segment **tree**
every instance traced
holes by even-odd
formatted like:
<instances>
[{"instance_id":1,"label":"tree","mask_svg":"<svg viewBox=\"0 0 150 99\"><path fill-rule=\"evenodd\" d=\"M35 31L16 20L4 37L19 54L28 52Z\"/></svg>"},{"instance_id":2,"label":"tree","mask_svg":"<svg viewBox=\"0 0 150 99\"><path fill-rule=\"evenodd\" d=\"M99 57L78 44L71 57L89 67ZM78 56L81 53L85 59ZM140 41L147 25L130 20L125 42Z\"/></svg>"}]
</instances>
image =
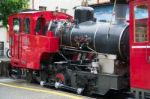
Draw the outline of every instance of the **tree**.
<instances>
[{"instance_id":1,"label":"tree","mask_svg":"<svg viewBox=\"0 0 150 99\"><path fill-rule=\"evenodd\" d=\"M28 1L30 0L0 0L0 21L3 21L3 26L6 27L7 27L8 21L8 16L13 13L17 12L26 8L28 4Z\"/></svg>"}]
</instances>

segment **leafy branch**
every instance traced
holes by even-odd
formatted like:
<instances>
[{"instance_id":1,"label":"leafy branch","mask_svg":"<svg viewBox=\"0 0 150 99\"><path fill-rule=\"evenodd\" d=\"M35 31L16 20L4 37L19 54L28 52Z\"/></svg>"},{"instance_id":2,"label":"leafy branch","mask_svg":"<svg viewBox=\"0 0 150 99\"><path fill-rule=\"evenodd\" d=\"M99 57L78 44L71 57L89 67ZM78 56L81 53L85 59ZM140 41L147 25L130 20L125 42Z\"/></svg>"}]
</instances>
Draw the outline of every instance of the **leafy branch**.
<instances>
[{"instance_id":1,"label":"leafy branch","mask_svg":"<svg viewBox=\"0 0 150 99\"><path fill-rule=\"evenodd\" d=\"M0 0L0 21L3 21L3 26L6 27L7 27L8 22L8 18L10 14L15 13L19 11L27 8L28 4L28 1L30 0Z\"/></svg>"}]
</instances>

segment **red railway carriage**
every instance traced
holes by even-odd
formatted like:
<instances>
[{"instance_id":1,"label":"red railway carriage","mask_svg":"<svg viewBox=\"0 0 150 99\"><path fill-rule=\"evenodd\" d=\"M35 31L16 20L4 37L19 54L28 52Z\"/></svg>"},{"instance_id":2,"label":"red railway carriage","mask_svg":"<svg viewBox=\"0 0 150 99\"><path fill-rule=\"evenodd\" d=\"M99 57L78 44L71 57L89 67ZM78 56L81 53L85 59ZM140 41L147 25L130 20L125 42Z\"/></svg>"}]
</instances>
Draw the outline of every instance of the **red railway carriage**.
<instances>
[{"instance_id":1,"label":"red railway carriage","mask_svg":"<svg viewBox=\"0 0 150 99\"><path fill-rule=\"evenodd\" d=\"M10 38L10 46L12 58L11 57L11 62L12 66L18 68L16 67L26 68L34 70L39 70L40 68L40 61L47 59L49 54L57 53L59 50L59 38L55 37L53 32L49 30L51 22L57 20L65 20L72 19L72 17L66 14L58 12L53 12L47 11L43 12L37 11L24 11L19 13L13 14L9 17L9 24L10 30L9 28Z\"/></svg>"},{"instance_id":2,"label":"red railway carriage","mask_svg":"<svg viewBox=\"0 0 150 99\"><path fill-rule=\"evenodd\" d=\"M130 5L130 72L131 78L130 76L131 88L134 93L135 93L136 99L144 99L149 96L147 95L150 94L150 0L131 0ZM137 16L136 12L137 13L141 15L142 16Z\"/></svg>"}]
</instances>

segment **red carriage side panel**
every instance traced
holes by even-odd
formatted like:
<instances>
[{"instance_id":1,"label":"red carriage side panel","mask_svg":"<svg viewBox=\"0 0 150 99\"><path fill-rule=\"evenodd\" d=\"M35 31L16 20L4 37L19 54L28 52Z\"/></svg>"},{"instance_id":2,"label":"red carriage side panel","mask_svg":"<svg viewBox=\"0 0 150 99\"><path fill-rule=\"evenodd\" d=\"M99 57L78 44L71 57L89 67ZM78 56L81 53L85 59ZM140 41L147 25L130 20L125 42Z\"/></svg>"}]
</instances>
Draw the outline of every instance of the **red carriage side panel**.
<instances>
[{"instance_id":1,"label":"red carriage side panel","mask_svg":"<svg viewBox=\"0 0 150 99\"><path fill-rule=\"evenodd\" d=\"M143 97L141 99L146 99L144 98L145 96L146 98L145 93L150 93L150 81L149 77L150 73L150 26L150 5L149 6L150 2L149 0L132 0L130 3L130 79L131 87L132 91L136 94L136 99L139 99L139 97ZM137 12L138 14L138 15L136 14ZM137 16L140 15L142 16Z\"/></svg>"}]
</instances>

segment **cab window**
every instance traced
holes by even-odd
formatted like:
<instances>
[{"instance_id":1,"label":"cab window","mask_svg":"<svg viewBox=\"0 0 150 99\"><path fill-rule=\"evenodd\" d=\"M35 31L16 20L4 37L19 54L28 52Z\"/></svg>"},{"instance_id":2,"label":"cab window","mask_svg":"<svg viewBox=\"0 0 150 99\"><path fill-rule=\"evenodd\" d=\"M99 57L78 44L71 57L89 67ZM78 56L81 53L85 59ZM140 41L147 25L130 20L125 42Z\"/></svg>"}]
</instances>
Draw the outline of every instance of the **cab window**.
<instances>
[{"instance_id":1,"label":"cab window","mask_svg":"<svg viewBox=\"0 0 150 99\"><path fill-rule=\"evenodd\" d=\"M13 21L13 32L18 33L20 32L21 28L21 20L18 18L14 18Z\"/></svg>"},{"instance_id":2,"label":"cab window","mask_svg":"<svg viewBox=\"0 0 150 99\"><path fill-rule=\"evenodd\" d=\"M135 16L135 27L134 25L135 29L134 31L135 31L134 37L135 36L134 42L135 40L136 43L147 42L148 40L148 7L146 5L142 5L140 6L135 6L134 10Z\"/></svg>"},{"instance_id":3,"label":"cab window","mask_svg":"<svg viewBox=\"0 0 150 99\"><path fill-rule=\"evenodd\" d=\"M24 32L25 34L29 34L30 32L30 19L29 18L25 18L24 21Z\"/></svg>"},{"instance_id":4,"label":"cab window","mask_svg":"<svg viewBox=\"0 0 150 99\"><path fill-rule=\"evenodd\" d=\"M41 17L37 19L35 33L36 31L36 34L40 35L44 35L44 28L46 24L46 20L43 18Z\"/></svg>"}]
</instances>

